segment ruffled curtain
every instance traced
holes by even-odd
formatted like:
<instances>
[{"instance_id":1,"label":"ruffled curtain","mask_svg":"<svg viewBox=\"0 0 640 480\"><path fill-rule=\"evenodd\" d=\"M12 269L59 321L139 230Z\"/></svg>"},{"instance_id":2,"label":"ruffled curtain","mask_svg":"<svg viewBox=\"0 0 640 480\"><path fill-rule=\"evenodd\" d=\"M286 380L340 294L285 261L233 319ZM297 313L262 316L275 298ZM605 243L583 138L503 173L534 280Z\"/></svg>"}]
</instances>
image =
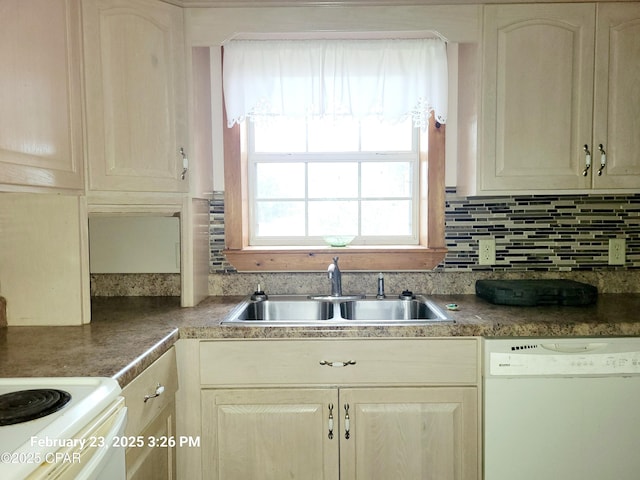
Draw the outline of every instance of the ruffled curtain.
<instances>
[{"instance_id":1,"label":"ruffled curtain","mask_svg":"<svg viewBox=\"0 0 640 480\"><path fill-rule=\"evenodd\" d=\"M439 123L446 123L448 83L446 43L438 38L421 39L343 40L233 40L224 45L223 80L225 103L229 127L244 120L275 116L294 117L332 117L348 115L357 118L374 116L393 123L412 117L417 126L425 126L432 111Z\"/></svg>"}]
</instances>

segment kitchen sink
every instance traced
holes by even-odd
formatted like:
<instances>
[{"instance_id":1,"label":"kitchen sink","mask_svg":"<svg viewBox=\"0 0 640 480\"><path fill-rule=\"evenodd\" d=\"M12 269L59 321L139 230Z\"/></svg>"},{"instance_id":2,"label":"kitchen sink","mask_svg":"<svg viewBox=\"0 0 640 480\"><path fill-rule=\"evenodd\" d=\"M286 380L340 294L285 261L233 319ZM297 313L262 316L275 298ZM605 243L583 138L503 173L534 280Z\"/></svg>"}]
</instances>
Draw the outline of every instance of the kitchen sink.
<instances>
[{"instance_id":1,"label":"kitchen sink","mask_svg":"<svg viewBox=\"0 0 640 480\"><path fill-rule=\"evenodd\" d=\"M341 317L350 321L414 321L419 320L442 321L448 320L447 316L431 302L425 299L412 299L408 300L394 299L380 299L373 298L361 300L344 302L340 304L340 309Z\"/></svg>"},{"instance_id":2,"label":"kitchen sink","mask_svg":"<svg viewBox=\"0 0 640 480\"><path fill-rule=\"evenodd\" d=\"M310 300L297 300L288 299L271 299L245 302L246 304L238 313L233 321L248 322L270 322L279 321L283 322L300 321L322 321L327 320L333 317L334 303Z\"/></svg>"},{"instance_id":3,"label":"kitchen sink","mask_svg":"<svg viewBox=\"0 0 640 480\"><path fill-rule=\"evenodd\" d=\"M361 325L414 325L447 322L453 322L439 307L422 295L414 296L410 299L388 298L381 299L359 295L334 297L330 296L270 295L267 299L253 300L249 296L235 307L228 317L222 321L222 325L265 326L316 326L329 325L338 326Z\"/></svg>"}]
</instances>

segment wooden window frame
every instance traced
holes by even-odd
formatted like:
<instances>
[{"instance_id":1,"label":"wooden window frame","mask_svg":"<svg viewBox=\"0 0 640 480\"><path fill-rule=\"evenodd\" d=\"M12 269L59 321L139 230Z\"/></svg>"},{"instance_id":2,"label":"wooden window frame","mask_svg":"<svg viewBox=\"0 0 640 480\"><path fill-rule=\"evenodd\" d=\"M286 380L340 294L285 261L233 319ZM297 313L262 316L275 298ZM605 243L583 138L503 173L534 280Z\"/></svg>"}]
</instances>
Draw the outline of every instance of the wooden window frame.
<instances>
[{"instance_id":1,"label":"wooden window frame","mask_svg":"<svg viewBox=\"0 0 640 480\"><path fill-rule=\"evenodd\" d=\"M445 244L445 126L437 123L431 115L427 132L420 133L419 160L419 245L377 245L336 247L322 246L263 246L255 247L249 245L249 207L247 187L247 151L241 140L241 126L235 125L231 128L224 127L225 233L225 254L230 264L240 272L307 272L324 271L335 256L339 256L341 269L347 271L421 271L433 269L443 260L447 252ZM226 114L223 122L226 126ZM429 212L425 219L424 212Z\"/></svg>"}]
</instances>

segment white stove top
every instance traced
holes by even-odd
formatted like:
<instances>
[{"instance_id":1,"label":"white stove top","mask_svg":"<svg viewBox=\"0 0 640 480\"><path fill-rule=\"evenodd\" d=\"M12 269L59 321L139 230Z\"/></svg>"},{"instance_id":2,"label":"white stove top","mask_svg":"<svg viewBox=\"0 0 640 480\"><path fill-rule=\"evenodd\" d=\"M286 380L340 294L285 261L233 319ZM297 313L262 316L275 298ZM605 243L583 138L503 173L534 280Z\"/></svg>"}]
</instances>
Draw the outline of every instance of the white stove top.
<instances>
[{"instance_id":1,"label":"white stove top","mask_svg":"<svg viewBox=\"0 0 640 480\"><path fill-rule=\"evenodd\" d=\"M77 377L49 377L35 378L0 378L0 394L32 389L51 388L62 390L71 394L71 400L59 410L44 417L13 425L0 426L0 454L6 456L10 453L9 462L0 462L0 478L6 478L3 473L14 472L19 467L13 459L43 458L46 454L60 449L59 443L52 442L51 439L71 440L75 435L118 397L121 391L119 384L113 378ZM22 465L26 469L30 465ZM38 465L31 465L34 469Z\"/></svg>"}]
</instances>

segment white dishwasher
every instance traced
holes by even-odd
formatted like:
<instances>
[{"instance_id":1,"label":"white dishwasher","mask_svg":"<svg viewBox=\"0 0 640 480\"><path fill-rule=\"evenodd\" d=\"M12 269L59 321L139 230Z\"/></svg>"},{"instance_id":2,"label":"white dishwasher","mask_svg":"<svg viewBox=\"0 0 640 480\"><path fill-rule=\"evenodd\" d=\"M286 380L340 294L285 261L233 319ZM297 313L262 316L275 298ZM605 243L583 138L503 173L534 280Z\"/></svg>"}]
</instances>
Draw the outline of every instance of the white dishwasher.
<instances>
[{"instance_id":1,"label":"white dishwasher","mask_svg":"<svg viewBox=\"0 0 640 480\"><path fill-rule=\"evenodd\" d=\"M560 338L524 339L487 339L484 344L484 480L636 480L640 479L640 346L640 338Z\"/></svg>"}]
</instances>

